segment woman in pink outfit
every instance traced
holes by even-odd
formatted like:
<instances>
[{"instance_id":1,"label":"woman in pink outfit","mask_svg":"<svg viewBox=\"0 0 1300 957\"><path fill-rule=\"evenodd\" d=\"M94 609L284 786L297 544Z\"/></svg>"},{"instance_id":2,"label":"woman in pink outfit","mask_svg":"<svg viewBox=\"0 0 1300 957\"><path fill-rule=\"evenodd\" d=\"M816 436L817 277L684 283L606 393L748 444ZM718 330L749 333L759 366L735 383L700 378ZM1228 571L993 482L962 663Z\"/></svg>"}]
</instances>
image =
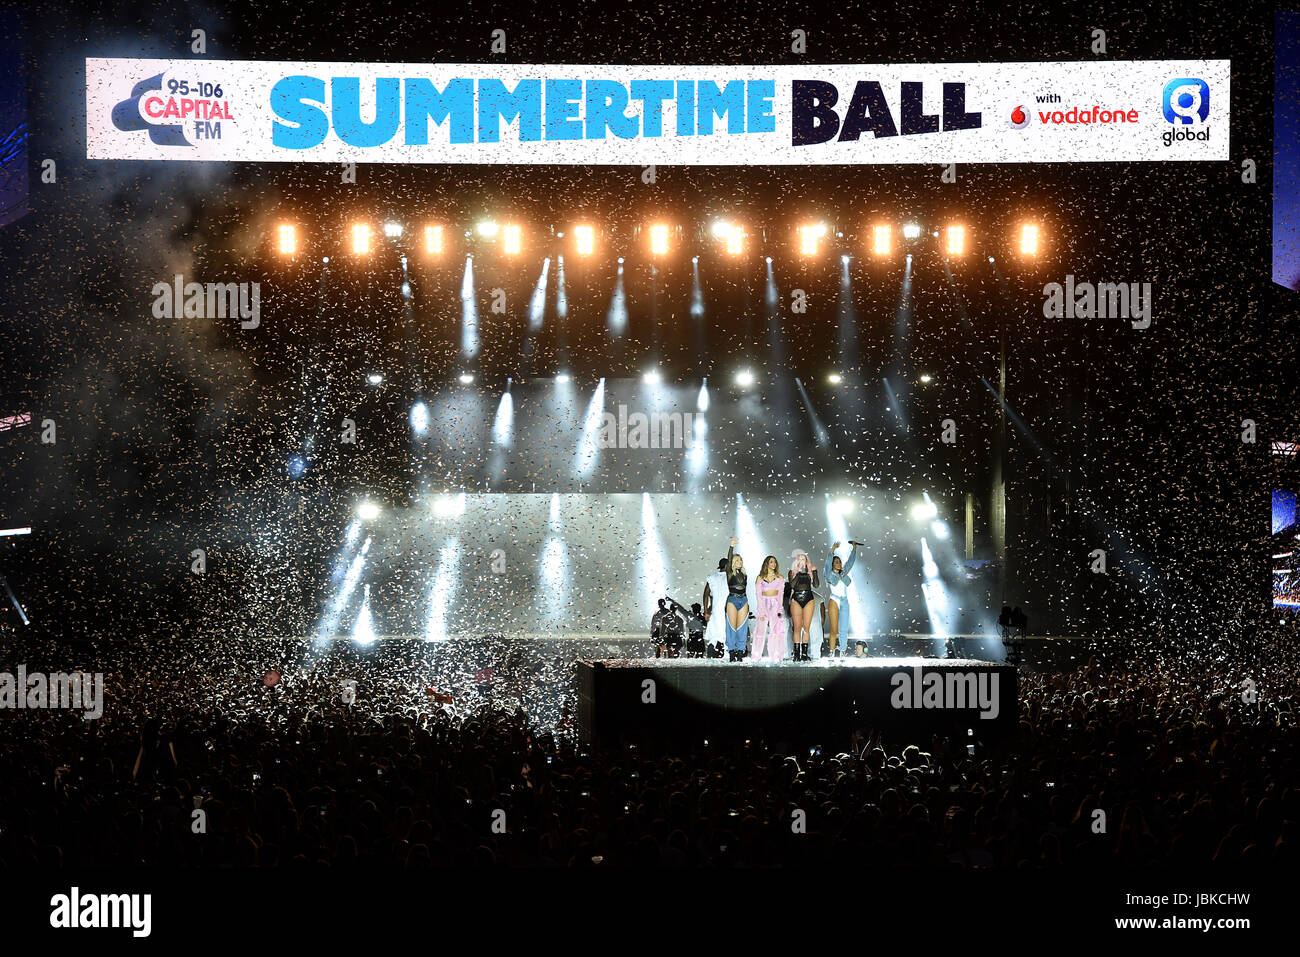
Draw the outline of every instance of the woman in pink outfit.
<instances>
[{"instance_id":1,"label":"woman in pink outfit","mask_svg":"<svg viewBox=\"0 0 1300 957\"><path fill-rule=\"evenodd\" d=\"M770 554L764 561L760 572L755 581L756 599L756 625L754 630L751 656L754 661L762 660L765 643L767 648L766 661L783 661L785 652L786 627L783 615L783 600L785 581L779 571L777 559Z\"/></svg>"}]
</instances>

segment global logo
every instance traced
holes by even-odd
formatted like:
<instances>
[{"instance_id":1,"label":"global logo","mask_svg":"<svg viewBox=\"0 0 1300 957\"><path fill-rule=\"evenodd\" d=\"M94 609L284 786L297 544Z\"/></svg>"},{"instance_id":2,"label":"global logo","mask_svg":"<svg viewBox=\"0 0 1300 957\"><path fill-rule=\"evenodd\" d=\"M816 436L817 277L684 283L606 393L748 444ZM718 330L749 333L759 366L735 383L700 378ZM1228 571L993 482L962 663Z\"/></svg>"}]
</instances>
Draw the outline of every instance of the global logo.
<instances>
[{"instance_id":1,"label":"global logo","mask_svg":"<svg viewBox=\"0 0 1300 957\"><path fill-rule=\"evenodd\" d=\"M1012 110L1010 121L1010 125L1013 129L1022 130L1026 128L1030 122L1030 114L1023 105L1018 105Z\"/></svg>"},{"instance_id":2,"label":"global logo","mask_svg":"<svg viewBox=\"0 0 1300 957\"><path fill-rule=\"evenodd\" d=\"M153 144L161 146L191 146L185 138L180 124L169 125L151 124L144 119L140 107L140 101L149 91L162 91L162 82L164 74L160 73L136 84L132 90L131 97L118 103L111 112L111 120L117 129L127 132L147 130Z\"/></svg>"},{"instance_id":3,"label":"global logo","mask_svg":"<svg viewBox=\"0 0 1300 957\"><path fill-rule=\"evenodd\" d=\"M1197 78L1178 78L1170 81L1164 87L1162 98L1164 117L1169 124L1178 125L1199 125L1207 122L1209 113L1209 92L1208 85L1204 80Z\"/></svg>"}]
</instances>

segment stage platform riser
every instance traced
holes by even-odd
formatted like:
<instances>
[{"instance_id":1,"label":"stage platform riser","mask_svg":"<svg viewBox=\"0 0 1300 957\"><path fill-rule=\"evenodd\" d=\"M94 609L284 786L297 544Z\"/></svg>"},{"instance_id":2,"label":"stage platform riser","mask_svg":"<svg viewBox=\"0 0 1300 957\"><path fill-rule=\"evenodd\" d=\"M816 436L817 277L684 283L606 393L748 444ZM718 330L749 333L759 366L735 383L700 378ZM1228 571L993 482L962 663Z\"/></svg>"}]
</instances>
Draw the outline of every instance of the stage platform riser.
<instances>
[{"instance_id":1,"label":"stage platform riser","mask_svg":"<svg viewBox=\"0 0 1300 957\"><path fill-rule=\"evenodd\" d=\"M880 731L897 744L905 739L921 743L936 735L982 741L994 740L1013 731L1018 719L1018 686L1016 670L1011 666L972 659L875 659L848 663L733 664L719 661L583 661L578 663L580 737L589 744L614 744L623 740L739 740L761 738L768 740L845 742L854 730Z\"/></svg>"}]
</instances>

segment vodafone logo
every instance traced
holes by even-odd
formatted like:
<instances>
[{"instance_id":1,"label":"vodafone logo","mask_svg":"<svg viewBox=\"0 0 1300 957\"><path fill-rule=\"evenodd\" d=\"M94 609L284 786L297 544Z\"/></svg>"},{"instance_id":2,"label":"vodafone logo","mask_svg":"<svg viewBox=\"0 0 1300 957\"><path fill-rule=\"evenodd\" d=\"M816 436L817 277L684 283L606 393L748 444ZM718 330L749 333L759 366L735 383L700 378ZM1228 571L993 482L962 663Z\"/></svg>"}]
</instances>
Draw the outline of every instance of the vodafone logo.
<instances>
[{"instance_id":1,"label":"vodafone logo","mask_svg":"<svg viewBox=\"0 0 1300 957\"><path fill-rule=\"evenodd\" d=\"M1010 121L1010 125L1013 129L1022 130L1026 128L1030 122L1030 114L1023 105L1017 105L1011 113Z\"/></svg>"}]
</instances>

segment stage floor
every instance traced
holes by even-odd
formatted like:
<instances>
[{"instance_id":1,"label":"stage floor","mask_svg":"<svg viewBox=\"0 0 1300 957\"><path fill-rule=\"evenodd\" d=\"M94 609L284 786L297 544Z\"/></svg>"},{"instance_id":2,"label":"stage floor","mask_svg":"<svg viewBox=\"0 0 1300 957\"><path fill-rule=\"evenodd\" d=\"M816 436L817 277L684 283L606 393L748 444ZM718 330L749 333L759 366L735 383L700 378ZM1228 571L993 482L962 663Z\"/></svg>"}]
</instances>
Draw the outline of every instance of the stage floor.
<instances>
[{"instance_id":1,"label":"stage floor","mask_svg":"<svg viewBox=\"0 0 1300 957\"><path fill-rule=\"evenodd\" d=\"M585 741L751 738L756 736L846 741L853 731L886 731L918 743L936 734L979 739L1006 734L1018 721L1018 676L1015 666L980 659L905 656L837 659L803 662L729 662L724 659L606 659L577 661L580 737Z\"/></svg>"}]
</instances>

